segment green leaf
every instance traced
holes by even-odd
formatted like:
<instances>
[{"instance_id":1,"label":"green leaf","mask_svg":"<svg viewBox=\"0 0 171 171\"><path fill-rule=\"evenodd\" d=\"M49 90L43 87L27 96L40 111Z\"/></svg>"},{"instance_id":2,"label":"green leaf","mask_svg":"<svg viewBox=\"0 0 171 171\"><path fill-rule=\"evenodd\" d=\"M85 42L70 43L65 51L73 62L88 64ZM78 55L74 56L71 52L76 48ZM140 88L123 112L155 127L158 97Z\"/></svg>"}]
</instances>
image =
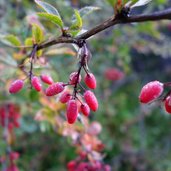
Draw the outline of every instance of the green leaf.
<instances>
[{"instance_id":1,"label":"green leaf","mask_svg":"<svg viewBox=\"0 0 171 171\"><path fill-rule=\"evenodd\" d=\"M12 46L21 46L21 43L20 40L18 39L19 38L11 34L10 35L7 35L2 37L4 39L2 40L5 44L12 45ZM3 40L4 40L4 41Z\"/></svg>"},{"instance_id":2,"label":"green leaf","mask_svg":"<svg viewBox=\"0 0 171 171\"><path fill-rule=\"evenodd\" d=\"M73 23L70 28L72 30L80 30L82 27L82 19L78 10L74 10L74 14L75 12Z\"/></svg>"},{"instance_id":3,"label":"green leaf","mask_svg":"<svg viewBox=\"0 0 171 171\"><path fill-rule=\"evenodd\" d=\"M61 28L63 27L63 22L60 17L52 14L44 13L38 13L36 14L40 17L42 17L52 22Z\"/></svg>"},{"instance_id":4,"label":"green leaf","mask_svg":"<svg viewBox=\"0 0 171 171\"><path fill-rule=\"evenodd\" d=\"M136 0L132 0L132 5L133 3L132 8L145 5L149 3L151 3L149 2L153 0L138 0L140 1Z\"/></svg>"},{"instance_id":5,"label":"green leaf","mask_svg":"<svg viewBox=\"0 0 171 171\"><path fill-rule=\"evenodd\" d=\"M49 3L38 0L35 0L35 2L49 14L57 15L60 19L61 18L57 9L51 5Z\"/></svg>"},{"instance_id":6,"label":"green leaf","mask_svg":"<svg viewBox=\"0 0 171 171\"><path fill-rule=\"evenodd\" d=\"M33 46L33 39L34 38L30 37L26 39L25 42L25 46Z\"/></svg>"},{"instance_id":7,"label":"green leaf","mask_svg":"<svg viewBox=\"0 0 171 171\"><path fill-rule=\"evenodd\" d=\"M79 10L80 15L82 18L90 14L95 11L101 9L98 7L91 6L87 6Z\"/></svg>"},{"instance_id":8,"label":"green leaf","mask_svg":"<svg viewBox=\"0 0 171 171\"><path fill-rule=\"evenodd\" d=\"M43 31L40 26L39 26L36 24L32 24L32 32L33 42L35 43L39 43L43 41L44 36L43 35Z\"/></svg>"}]
</instances>

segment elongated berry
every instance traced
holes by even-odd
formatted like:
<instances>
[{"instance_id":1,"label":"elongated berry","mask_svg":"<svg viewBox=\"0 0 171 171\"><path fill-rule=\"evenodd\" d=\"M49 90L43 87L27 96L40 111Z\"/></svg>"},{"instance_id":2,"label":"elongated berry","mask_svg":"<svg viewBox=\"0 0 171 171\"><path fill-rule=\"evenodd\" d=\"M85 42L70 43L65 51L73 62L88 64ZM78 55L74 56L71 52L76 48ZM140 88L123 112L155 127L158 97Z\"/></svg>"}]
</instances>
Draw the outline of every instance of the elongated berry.
<instances>
[{"instance_id":1,"label":"elongated berry","mask_svg":"<svg viewBox=\"0 0 171 171\"><path fill-rule=\"evenodd\" d=\"M31 81L31 83L35 90L39 92L40 90L41 92L42 86L40 80L37 76L34 76Z\"/></svg>"},{"instance_id":2,"label":"elongated berry","mask_svg":"<svg viewBox=\"0 0 171 171\"><path fill-rule=\"evenodd\" d=\"M20 79L16 80L10 85L9 92L12 94L14 94L18 92L22 89L24 85L24 81L22 80L18 80Z\"/></svg>"},{"instance_id":3,"label":"elongated berry","mask_svg":"<svg viewBox=\"0 0 171 171\"><path fill-rule=\"evenodd\" d=\"M70 79L69 83L73 85L77 83L78 81L78 84L81 80L81 76L79 73L79 79L78 76L78 72L72 72L69 77L69 81Z\"/></svg>"},{"instance_id":4,"label":"elongated berry","mask_svg":"<svg viewBox=\"0 0 171 171\"><path fill-rule=\"evenodd\" d=\"M162 83L158 81L154 81L150 82L143 87L140 93L139 98L140 102L143 103L147 103L151 102L159 97L162 93L164 89L163 87L163 83Z\"/></svg>"},{"instance_id":5,"label":"elongated berry","mask_svg":"<svg viewBox=\"0 0 171 171\"><path fill-rule=\"evenodd\" d=\"M94 94L94 93L89 90L87 90L84 94L84 98L86 102L92 111L97 111L98 107L98 103L97 99Z\"/></svg>"},{"instance_id":6,"label":"elongated berry","mask_svg":"<svg viewBox=\"0 0 171 171\"><path fill-rule=\"evenodd\" d=\"M84 79L85 83L89 88L94 89L96 88L96 80L95 76L91 73L87 74L86 74Z\"/></svg>"},{"instance_id":7,"label":"elongated berry","mask_svg":"<svg viewBox=\"0 0 171 171\"><path fill-rule=\"evenodd\" d=\"M85 103L80 106L81 111L85 116L89 116L90 112L90 107Z\"/></svg>"},{"instance_id":8,"label":"elongated berry","mask_svg":"<svg viewBox=\"0 0 171 171\"><path fill-rule=\"evenodd\" d=\"M170 115L171 113L171 96L169 95L166 99L164 103L165 105L165 109Z\"/></svg>"},{"instance_id":9,"label":"elongated berry","mask_svg":"<svg viewBox=\"0 0 171 171\"><path fill-rule=\"evenodd\" d=\"M69 124L73 124L76 120L78 115L78 108L76 100L69 100L67 104L67 113L66 111L67 120Z\"/></svg>"},{"instance_id":10,"label":"elongated berry","mask_svg":"<svg viewBox=\"0 0 171 171\"><path fill-rule=\"evenodd\" d=\"M53 83L53 78L52 80L51 76L47 75L41 75L40 77L43 82L50 85Z\"/></svg>"},{"instance_id":11,"label":"elongated berry","mask_svg":"<svg viewBox=\"0 0 171 171\"><path fill-rule=\"evenodd\" d=\"M46 96L53 96L57 94L62 92L64 89L64 84L61 82L56 82L58 83L54 83L47 88L45 92Z\"/></svg>"},{"instance_id":12,"label":"elongated berry","mask_svg":"<svg viewBox=\"0 0 171 171\"><path fill-rule=\"evenodd\" d=\"M60 99L59 99L61 103L65 103L69 101L71 98L72 97L69 91L65 91L65 93L64 91L60 97Z\"/></svg>"}]
</instances>

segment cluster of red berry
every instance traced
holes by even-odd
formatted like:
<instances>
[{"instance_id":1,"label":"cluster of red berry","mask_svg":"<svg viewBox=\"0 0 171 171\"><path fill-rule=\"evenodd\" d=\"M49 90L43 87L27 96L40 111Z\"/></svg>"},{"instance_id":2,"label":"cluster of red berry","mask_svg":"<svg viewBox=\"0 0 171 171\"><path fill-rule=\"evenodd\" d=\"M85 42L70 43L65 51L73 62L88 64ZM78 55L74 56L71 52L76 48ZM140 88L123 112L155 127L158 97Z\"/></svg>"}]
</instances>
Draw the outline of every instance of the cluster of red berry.
<instances>
[{"instance_id":1,"label":"cluster of red berry","mask_svg":"<svg viewBox=\"0 0 171 171\"><path fill-rule=\"evenodd\" d=\"M19 157L19 153L17 152L10 152L9 157L9 164L10 162L9 166L6 168L7 169L3 171L19 171L19 170L15 162Z\"/></svg>"},{"instance_id":2,"label":"cluster of red berry","mask_svg":"<svg viewBox=\"0 0 171 171\"><path fill-rule=\"evenodd\" d=\"M98 102L93 92L89 90L86 90L82 84L80 83L81 81L81 70L84 69L85 73L84 82L87 87L91 89L95 89L96 87L96 79L94 75L88 71L87 62L89 56L89 52L85 44L81 49L80 58L79 64L80 64L78 71L74 72L70 74L68 83L58 82L53 82L52 78L50 76L46 75L41 75L40 78L36 76L33 76L32 70L30 70L30 74L29 74L31 86L38 92L42 90L42 86L41 81L45 83L50 85L45 91L45 95L48 96L54 96L60 93L61 93L60 100L61 103L67 103L67 106L66 115L68 123L72 124L77 120L78 114L80 111L83 115L87 116L90 114L90 110L95 111L93 112L97 111L98 107ZM23 88L24 84L24 80L15 80L11 85L9 89L9 92L13 94L18 92ZM73 87L73 91L72 95L68 90L64 89L68 86L69 86ZM82 91L79 88L78 90L78 86L84 91L83 95L82 99L80 95Z\"/></svg>"},{"instance_id":3,"label":"cluster of red berry","mask_svg":"<svg viewBox=\"0 0 171 171\"><path fill-rule=\"evenodd\" d=\"M11 103L9 104L7 104L0 107L0 123L2 126L3 127L7 126L9 131L11 132L15 127L18 128L20 126L19 121L20 116L19 111L17 106Z\"/></svg>"},{"instance_id":4,"label":"cluster of red berry","mask_svg":"<svg viewBox=\"0 0 171 171\"><path fill-rule=\"evenodd\" d=\"M158 81L154 81L147 83L142 89L140 93L140 94L139 98L141 103L146 103L144 104L150 103L156 100L159 100L163 101L164 102L165 110L169 113L171 114L171 94L170 90L164 97L162 97L161 96L162 96L165 87L170 86L170 83L162 83ZM160 97L161 97L161 98L160 100Z\"/></svg>"},{"instance_id":5,"label":"cluster of red berry","mask_svg":"<svg viewBox=\"0 0 171 171\"><path fill-rule=\"evenodd\" d=\"M82 161L81 157L80 159L73 160L68 163L67 166L68 171L85 171L83 170L88 171L111 171L111 167L110 166L99 161L90 162Z\"/></svg>"},{"instance_id":6,"label":"cluster of red berry","mask_svg":"<svg viewBox=\"0 0 171 171\"><path fill-rule=\"evenodd\" d=\"M31 84L34 89L39 92L40 91L42 90L42 86L41 81L45 83L50 85L51 84L53 83L53 79L48 75L41 75L40 78L36 76L33 76L31 79ZM19 79L17 80L16 80L10 85L9 92L12 94L18 93L24 86L24 80Z\"/></svg>"}]
</instances>

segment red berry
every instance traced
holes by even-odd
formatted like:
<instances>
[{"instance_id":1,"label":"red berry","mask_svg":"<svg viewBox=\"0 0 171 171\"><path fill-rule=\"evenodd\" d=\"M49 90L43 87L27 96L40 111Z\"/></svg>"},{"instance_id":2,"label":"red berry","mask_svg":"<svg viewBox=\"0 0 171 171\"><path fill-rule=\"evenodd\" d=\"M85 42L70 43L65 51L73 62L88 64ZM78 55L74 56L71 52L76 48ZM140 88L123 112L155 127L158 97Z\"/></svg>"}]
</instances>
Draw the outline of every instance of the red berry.
<instances>
[{"instance_id":1,"label":"red berry","mask_svg":"<svg viewBox=\"0 0 171 171\"><path fill-rule=\"evenodd\" d=\"M156 99L162 94L163 90L163 83L162 83L158 81L154 81L150 82L143 87L140 93L139 98L141 103L147 103L151 102Z\"/></svg>"},{"instance_id":2,"label":"red berry","mask_svg":"<svg viewBox=\"0 0 171 171\"><path fill-rule=\"evenodd\" d=\"M124 73L118 69L116 68L107 68L104 72L104 74L105 78L109 80L114 81L120 80L124 78Z\"/></svg>"},{"instance_id":3,"label":"red berry","mask_svg":"<svg viewBox=\"0 0 171 171\"><path fill-rule=\"evenodd\" d=\"M67 169L72 170L76 167L76 161L72 160L73 161L68 162L67 167Z\"/></svg>"},{"instance_id":4,"label":"red berry","mask_svg":"<svg viewBox=\"0 0 171 171\"><path fill-rule=\"evenodd\" d=\"M11 85L9 89L9 92L12 94L14 94L18 92L22 89L24 85L24 81L22 80L15 80Z\"/></svg>"},{"instance_id":5,"label":"red berry","mask_svg":"<svg viewBox=\"0 0 171 171\"><path fill-rule=\"evenodd\" d=\"M96 80L95 76L91 73L88 74L87 73L84 79L85 83L89 88L94 89L96 88Z\"/></svg>"},{"instance_id":6,"label":"red berry","mask_svg":"<svg viewBox=\"0 0 171 171\"><path fill-rule=\"evenodd\" d=\"M79 79L78 76L78 72L72 72L69 77L70 80L69 83L72 84L72 85L77 83L77 79L78 80L78 84L81 80L81 75L79 73Z\"/></svg>"},{"instance_id":7,"label":"red berry","mask_svg":"<svg viewBox=\"0 0 171 171\"><path fill-rule=\"evenodd\" d=\"M98 108L98 103L97 99L94 94L94 93L89 90L87 90L84 94L84 98L86 102L90 108L91 110L96 111Z\"/></svg>"},{"instance_id":8,"label":"red berry","mask_svg":"<svg viewBox=\"0 0 171 171\"><path fill-rule=\"evenodd\" d=\"M90 110L89 106L85 103L83 104L82 104L80 108L82 113L86 116L89 116L90 112Z\"/></svg>"},{"instance_id":9,"label":"red berry","mask_svg":"<svg viewBox=\"0 0 171 171\"><path fill-rule=\"evenodd\" d=\"M11 152L10 155L10 160L13 160L11 161L16 160L19 158L19 153L17 152Z\"/></svg>"},{"instance_id":10,"label":"red berry","mask_svg":"<svg viewBox=\"0 0 171 171\"><path fill-rule=\"evenodd\" d=\"M60 99L59 99L61 103L65 103L69 101L71 98L71 93L70 95L69 91L65 91L65 93L64 91L60 97Z\"/></svg>"},{"instance_id":11,"label":"red berry","mask_svg":"<svg viewBox=\"0 0 171 171\"><path fill-rule=\"evenodd\" d=\"M48 75L41 75L40 77L43 82L50 85L53 83L53 79Z\"/></svg>"},{"instance_id":12,"label":"red berry","mask_svg":"<svg viewBox=\"0 0 171 171\"><path fill-rule=\"evenodd\" d=\"M165 103L165 110L169 113L171 114L171 96L169 95L166 99L164 103Z\"/></svg>"},{"instance_id":13,"label":"red berry","mask_svg":"<svg viewBox=\"0 0 171 171\"><path fill-rule=\"evenodd\" d=\"M67 114L66 112L67 119L69 124L73 124L76 120L78 115L78 108L76 100L69 100L67 104Z\"/></svg>"},{"instance_id":14,"label":"red berry","mask_svg":"<svg viewBox=\"0 0 171 171\"><path fill-rule=\"evenodd\" d=\"M59 83L54 83L47 88L45 92L46 96L53 96L57 94L62 92L64 89L64 84L61 82L57 82Z\"/></svg>"},{"instance_id":15,"label":"red berry","mask_svg":"<svg viewBox=\"0 0 171 171\"><path fill-rule=\"evenodd\" d=\"M31 81L31 83L35 90L39 92L40 90L41 92L42 86L40 80L37 76L34 76Z\"/></svg>"}]
</instances>

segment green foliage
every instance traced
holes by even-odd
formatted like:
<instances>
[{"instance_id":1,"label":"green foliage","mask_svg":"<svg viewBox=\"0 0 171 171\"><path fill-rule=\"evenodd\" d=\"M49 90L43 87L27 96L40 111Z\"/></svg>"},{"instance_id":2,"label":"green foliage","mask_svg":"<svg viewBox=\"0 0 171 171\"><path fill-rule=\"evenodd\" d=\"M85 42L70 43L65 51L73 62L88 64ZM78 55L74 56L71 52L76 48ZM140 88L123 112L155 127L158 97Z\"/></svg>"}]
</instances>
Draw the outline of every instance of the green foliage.
<instances>
[{"instance_id":1,"label":"green foliage","mask_svg":"<svg viewBox=\"0 0 171 171\"><path fill-rule=\"evenodd\" d=\"M44 13L38 13L36 14L40 17L42 17L52 22L61 28L63 27L63 23L60 17L52 14Z\"/></svg>"},{"instance_id":2,"label":"green foliage","mask_svg":"<svg viewBox=\"0 0 171 171\"><path fill-rule=\"evenodd\" d=\"M2 42L10 46L21 46L21 43L18 37L14 36L15 35L9 34L11 35L1 36L2 37L1 40Z\"/></svg>"},{"instance_id":3,"label":"green foliage","mask_svg":"<svg viewBox=\"0 0 171 171\"><path fill-rule=\"evenodd\" d=\"M44 39L43 31L40 26L36 25L38 24L33 24L32 27L32 34L33 42L37 44L42 42ZM24 42L28 45L31 44L31 43L30 39L26 39L26 42Z\"/></svg>"}]
</instances>

